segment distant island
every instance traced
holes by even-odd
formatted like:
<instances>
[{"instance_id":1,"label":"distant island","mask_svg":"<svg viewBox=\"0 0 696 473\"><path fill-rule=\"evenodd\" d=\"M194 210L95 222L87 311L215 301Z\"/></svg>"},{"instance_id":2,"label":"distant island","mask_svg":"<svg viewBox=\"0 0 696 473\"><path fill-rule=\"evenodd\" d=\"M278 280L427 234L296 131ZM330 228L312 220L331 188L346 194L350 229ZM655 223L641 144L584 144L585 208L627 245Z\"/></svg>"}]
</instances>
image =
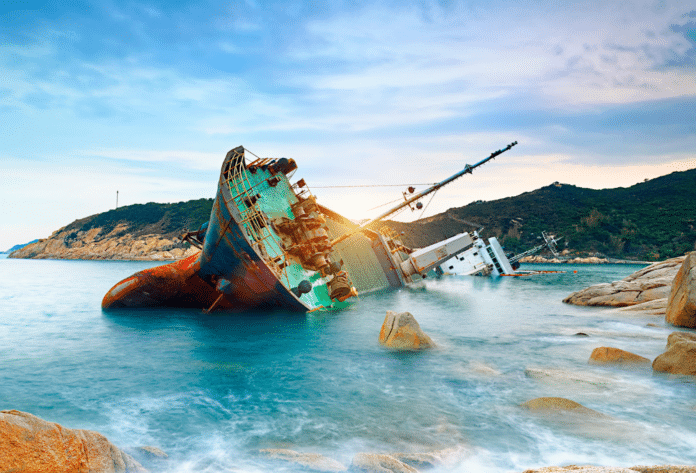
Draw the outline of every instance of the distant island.
<instances>
[{"instance_id":1,"label":"distant island","mask_svg":"<svg viewBox=\"0 0 696 473\"><path fill-rule=\"evenodd\" d=\"M20 249L30 244L35 243L39 241L40 240L36 239L32 241L27 243L15 245L9 249L5 251L0 251L0 254L8 254Z\"/></svg>"},{"instance_id":2,"label":"distant island","mask_svg":"<svg viewBox=\"0 0 696 473\"><path fill-rule=\"evenodd\" d=\"M604 257L627 260L657 261L682 255L696 248L696 169L664 175L626 188L594 190L556 182L542 188L513 197L489 201L479 201L410 223L386 221L381 224L401 233L405 244L411 247L422 247L464 231L471 231L482 228L481 236L498 238L509 253L519 253L540 243L542 230L562 237L559 251L570 257ZM185 202L166 204L153 203L130 205L78 220L56 231L48 238L26 245L10 254L11 258L105 259L178 259L194 251L179 238L183 232L195 230L209 220L213 199L199 199Z\"/></svg>"}]
</instances>

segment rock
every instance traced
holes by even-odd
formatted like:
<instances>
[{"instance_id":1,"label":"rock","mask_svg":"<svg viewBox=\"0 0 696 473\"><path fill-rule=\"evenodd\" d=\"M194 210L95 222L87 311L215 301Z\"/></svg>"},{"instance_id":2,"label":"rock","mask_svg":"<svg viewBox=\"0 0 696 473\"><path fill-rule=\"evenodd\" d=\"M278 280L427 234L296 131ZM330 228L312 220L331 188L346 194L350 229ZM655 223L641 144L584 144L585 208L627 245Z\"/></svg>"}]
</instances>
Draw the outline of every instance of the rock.
<instances>
[{"instance_id":1,"label":"rock","mask_svg":"<svg viewBox=\"0 0 696 473\"><path fill-rule=\"evenodd\" d=\"M326 472L338 472L347 471L347 467L336 461L319 454L311 453L302 453L286 449L262 449L260 452L270 458L285 461L299 465L313 471Z\"/></svg>"},{"instance_id":2,"label":"rock","mask_svg":"<svg viewBox=\"0 0 696 473\"><path fill-rule=\"evenodd\" d=\"M673 281L670 291L665 319L670 324L683 327L696 328L696 252L692 252L687 255Z\"/></svg>"},{"instance_id":3,"label":"rock","mask_svg":"<svg viewBox=\"0 0 696 473\"><path fill-rule=\"evenodd\" d=\"M582 332L578 332L573 335L575 336L584 337L588 337L590 336L586 333Z\"/></svg>"},{"instance_id":4,"label":"rock","mask_svg":"<svg viewBox=\"0 0 696 473\"><path fill-rule=\"evenodd\" d=\"M530 378L536 379L543 382L558 385L566 385L573 386L574 389L581 386L606 388L612 380L605 377L601 377L590 373L566 371L565 370L538 368L526 368L525 375Z\"/></svg>"},{"instance_id":5,"label":"rock","mask_svg":"<svg viewBox=\"0 0 696 473\"><path fill-rule=\"evenodd\" d=\"M409 312L397 313L388 310L379 335L379 342L387 347L400 350L419 350L434 347L435 345L428 335L423 332L414 317Z\"/></svg>"},{"instance_id":6,"label":"rock","mask_svg":"<svg viewBox=\"0 0 696 473\"><path fill-rule=\"evenodd\" d=\"M180 239L155 234L143 235L135 235L128 232L129 227L125 224L120 224L106 234L101 227L79 232L68 230L70 226L59 229L48 238L26 246L10 254L9 258L62 259L84 259L88 260L99 259L130 260L164 260L181 259L198 250L192 247L186 248Z\"/></svg>"},{"instance_id":7,"label":"rock","mask_svg":"<svg viewBox=\"0 0 696 473\"><path fill-rule=\"evenodd\" d=\"M674 332L668 337L667 350L656 358L653 362L652 366L654 371L663 372L672 374L696 376L696 335L694 334L679 332Z\"/></svg>"},{"instance_id":8,"label":"rock","mask_svg":"<svg viewBox=\"0 0 696 473\"><path fill-rule=\"evenodd\" d=\"M628 365L649 364L650 360L641 356L617 348L609 347L599 347L594 349L590 356L589 363L592 364L609 364Z\"/></svg>"},{"instance_id":9,"label":"rock","mask_svg":"<svg viewBox=\"0 0 696 473\"><path fill-rule=\"evenodd\" d=\"M687 341L696 342L696 333L684 332L672 332L668 337L666 348L670 348L674 344L679 341Z\"/></svg>"},{"instance_id":10,"label":"rock","mask_svg":"<svg viewBox=\"0 0 696 473\"><path fill-rule=\"evenodd\" d=\"M667 308L668 297L656 299L650 301L644 302L630 306L621 307L614 310L617 312L630 313L638 313L638 315L653 315L657 316L660 315L664 316Z\"/></svg>"},{"instance_id":11,"label":"rock","mask_svg":"<svg viewBox=\"0 0 696 473\"><path fill-rule=\"evenodd\" d=\"M537 469L527 470L523 473L614 473L633 473L637 472L644 473L696 473L696 467L692 466L671 465L653 466L634 466L629 468L613 467L587 466L582 466L570 465L563 467L546 467Z\"/></svg>"},{"instance_id":12,"label":"rock","mask_svg":"<svg viewBox=\"0 0 696 473\"><path fill-rule=\"evenodd\" d=\"M669 297L672 283L682 263L686 257L678 257L651 265L638 271L619 281L594 285L577 292L571 294L562 301L566 303L587 306L597 306L620 307L633 306ZM655 306L645 306L645 310L659 311L660 305Z\"/></svg>"},{"instance_id":13,"label":"rock","mask_svg":"<svg viewBox=\"0 0 696 473\"><path fill-rule=\"evenodd\" d=\"M574 401L558 397L543 397L539 398L533 399L522 404L521 407L533 411L545 413L554 413L571 412L575 414L580 414L584 416L600 418L603 417L609 417L596 411L585 407Z\"/></svg>"},{"instance_id":14,"label":"rock","mask_svg":"<svg viewBox=\"0 0 696 473\"><path fill-rule=\"evenodd\" d=\"M696 466L680 465L662 465L660 466L635 466L631 467L631 470L640 472L641 473L696 473Z\"/></svg>"},{"instance_id":15,"label":"rock","mask_svg":"<svg viewBox=\"0 0 696 473\"><path fill-rule=\"evenodd\" d=\"M459 447L451 448L425 453L392 453L389 455L404 463L415 468L427 469L434 468L453 467L465 457L471 454L471 449L461 446Z\"/></svg>"},{"instance_id":16,"label":"rock","mask_svg":"<svg viewBox=\"0 0 696 473\"><path fill-rule=\"evenodd\" d=\"M112 444L102 435L94 431L66 428L21 411L11 410L0 412L0 472L33 472L56 471L67 473L77 472L104 473L116 473L147 472L144 468L131 457L120 450Z\"/></svg>"},{"instance_id":17,"label":"rock","mask_svg":"<svg viewBox=\"0 0 696 473\"><path fill-rule=\"evenodd\" d=\"M391 455L381 454L357 453L353 459L350 470L353 472L380 473L418 473L418 470L400 461Z\"/></svg>"},{"instance_id":18,"label":"rock","mask_svg":"<svg viewBox=\"0 0 696 473\"><path fill-rule=\"evenodd\" d=\"M568 465L570 466L559 467L555 466L526 470L522 473L600 473L635 473L635 470L626 468L616 467L586 466Z\"/></svg>"},{"instance_id":19,"label":"rock","mask_svg":"<svg viewBox=\"0 0 696 473\"><path fill-rule=\"evenodd\" d=\"M141 446L138 450L147 457L151 459L167 459L168 455L163 451L157 447L149 446Z\"/></svg>"}]
</instances>

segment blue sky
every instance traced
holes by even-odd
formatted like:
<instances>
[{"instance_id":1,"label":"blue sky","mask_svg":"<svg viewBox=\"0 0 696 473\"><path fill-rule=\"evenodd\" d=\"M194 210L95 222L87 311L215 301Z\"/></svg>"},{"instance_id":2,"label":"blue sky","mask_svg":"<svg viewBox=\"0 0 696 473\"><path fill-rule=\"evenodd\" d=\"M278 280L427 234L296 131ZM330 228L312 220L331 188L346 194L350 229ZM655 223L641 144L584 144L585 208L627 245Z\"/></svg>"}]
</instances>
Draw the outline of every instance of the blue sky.
<instances>
[{"instance_id":1,"label":"blue sky","mask_svg":"<svg viewBox=\"0 0 696 473\"><path fill-rule=\"evenodd\" d=\"M3 208L0 249L45 236L76 219L114 208L117 189L120 203L171 202L214 196L220 166L226 151L241 144L260 156L295 158L300 167L294 178L304 177L323 204L356 219L375 215L368 209L400 197L400 188L330 189L322 186L436 182L517 139L519 146L439 192L426 211L429 215L479 199L490 200L530 191L555 181L596 188L624 186L696 165L696 10L683 1L521 2L277 2L35 2L7 0L0 2L0 200Z\"/></svg>"}]
</instances>

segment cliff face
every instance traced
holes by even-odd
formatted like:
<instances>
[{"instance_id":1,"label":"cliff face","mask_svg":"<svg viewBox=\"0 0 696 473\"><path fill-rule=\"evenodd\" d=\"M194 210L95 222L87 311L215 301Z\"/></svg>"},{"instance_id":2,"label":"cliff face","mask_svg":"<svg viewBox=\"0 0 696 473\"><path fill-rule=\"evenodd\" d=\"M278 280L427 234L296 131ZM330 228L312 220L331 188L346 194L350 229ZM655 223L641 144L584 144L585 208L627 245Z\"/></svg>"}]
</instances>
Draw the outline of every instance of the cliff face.
<instances>
[{"instance_id":1,"label":"cliff face","mask_svg":"<svg viewBox=\"0 0 696 473\"><path fill-rule=\"evenodd\" d=\"M72 224L56 231L50 237L28 245L10 254L9 258L60 259L95 259L102 260L106 259L121 260L175 260L184 258L198 251L196 248L186 247L179 237L156 234L148 234L140 235L129 231L129 224L119 224L110 230L98 227L87 230L76 230Z\"/></svg>"}]
</instances>

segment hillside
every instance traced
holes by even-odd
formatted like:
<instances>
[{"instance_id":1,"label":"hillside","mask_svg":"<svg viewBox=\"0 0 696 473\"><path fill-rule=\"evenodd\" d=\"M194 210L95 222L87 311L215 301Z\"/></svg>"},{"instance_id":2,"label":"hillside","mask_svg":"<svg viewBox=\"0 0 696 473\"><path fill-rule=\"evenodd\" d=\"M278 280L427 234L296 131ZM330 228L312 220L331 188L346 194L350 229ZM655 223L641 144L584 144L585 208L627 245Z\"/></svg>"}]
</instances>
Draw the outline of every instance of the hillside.
<instances>
[{"instance_id":1,"label":"hillside","mask_svg":"<svg viewBox=\"0 0 696 473\"><path fill-rule=\"evenodd\" d=\"M407 243L413 246L422 246L465 230L485 227L483 237L497 236L509 251L519 252L537 244L541 230L565 237L562 247L569 249L572 254L583 255L598 253L611 257L656 260L674 257L695 249L696 231L694 227L696 216L696 169L681 172L677 172L625 188L594 190L563 184L554 184L518 196L485 202L472 203L408 225L390 222L394 230L405 231Z\"/></svg>"},{"instance_id":2,"label":"hillside","mask_svg":"<svg viewBox=\"0 0 696 473\"><path fill-rule=\"evenodd\" d=\"M183 258L192 252L189 246L181 241L180 236L184 231L198 229L202 223L209 220L213 199L199 199L190 201L170 204L149 203L126 206L77 220L53 233L50 237L28 245L12 253L10 258L75 259L111 259L142 260L160 259L165 260Z\"/></svg>"},{"instance_id":3,"label":"hillside","mask_svg":"<svg viewBox=\"0 0 696 473\"><path fill-rule=\"evenodd\" d=\"M388 221L382 224L404 234L404 242L410 247L422 247L464 231L471 231L484 226L482 237L496 236L509 251L517 253L539 244L541 231L564 236L559 250L567 249L571 255L583 256L599 254L608 257L643 260L658 260L678 256L695 249L696 235L696 169L670 174L626 188L595 190L557 183L517 196L486 202L480 201L411 223ZM186 230L194 230L209 219L212 198L169 204L150 203L127 206L78 220L57 231L49 238L30 245L15 253L11 257L111 259L147 259L152 257L166 259L181 257L188 248L177 238Z\"/></svg>"}]
</instances>

